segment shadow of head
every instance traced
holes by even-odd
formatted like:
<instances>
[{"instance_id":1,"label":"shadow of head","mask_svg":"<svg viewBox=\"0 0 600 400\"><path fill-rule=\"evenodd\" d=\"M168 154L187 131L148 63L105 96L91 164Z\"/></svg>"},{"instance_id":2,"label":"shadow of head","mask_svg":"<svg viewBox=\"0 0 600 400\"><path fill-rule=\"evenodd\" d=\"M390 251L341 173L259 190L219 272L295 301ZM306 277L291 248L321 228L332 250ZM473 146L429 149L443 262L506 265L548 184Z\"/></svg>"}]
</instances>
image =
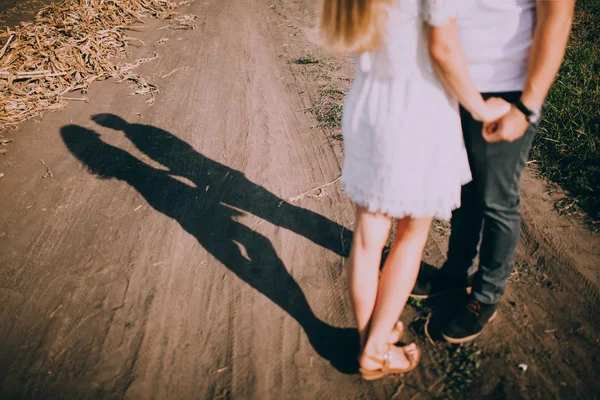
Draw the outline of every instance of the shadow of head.
<instances>
[{"instance_id":1,"label":"shadow of head","mask_svg":"<svg viewBox=\"0 0 600 400\"><path fill-rule=\"evenodd\" d=\"M114 177L120 171L128 170L137 166L138 160L125 151L105 143L101 138L100 134L96 132L77 125L65 125L60 131L63 142L71 153L87 168L89 172L99 176L101 178L109 178Z\"/></svg>"},{"instance_id":2,"label":"shadow of head","mask_svg":"<svg viewBox=\"0 0 600 400\"><path fill-rule=\"evenodd\" d=\"M102 113L100 114L96 114L91 117L92 120L99 125L108 128L120 131L124 131L127 127L129 123L120 117L116 115L107 113Z\"/></svg>"},{"instance_id":3,"label":"shadow of head","mask_svg":"<svg viewBox=\"0 0 600 400\"><path fill-rule=\"evenodd\" d=\"M102 153L106 144L101 140L100 135L96 132L77 125L67 125L62 127L60 132L62 139L69 151L86 164L91 155L96 152Z\"/></svg>"},{"instance_id":4,"label":"shadow of head","mask_svg":"<svg viewBox=\"0 0 600 400\"><path fill-rule=\"evenodd\" d=\"M172 173L190 178L199 174L189 169L195 169L194 165L200 163L204 164L202 170L208 171L209 168L223 167L218 162L208 159L194 149L191 145L169 132L157 127L150 125L134 123L129 123L122 118L113 114L105 113L94 115L90 118L100 126L122 132L136 147L139 150L155 161L169 169ZM230 170L233 173L237 171Z\"/></svg>"}]
</instances>

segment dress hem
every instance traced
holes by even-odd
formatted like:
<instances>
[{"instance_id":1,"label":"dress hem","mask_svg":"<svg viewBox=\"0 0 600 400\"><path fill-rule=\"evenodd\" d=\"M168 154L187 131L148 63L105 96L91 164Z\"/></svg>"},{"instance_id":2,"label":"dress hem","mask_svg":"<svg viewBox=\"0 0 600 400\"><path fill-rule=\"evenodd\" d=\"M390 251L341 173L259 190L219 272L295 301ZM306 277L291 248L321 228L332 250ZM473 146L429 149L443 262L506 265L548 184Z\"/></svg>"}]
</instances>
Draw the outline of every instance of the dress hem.
<instances>
[{"instance_id":1,"label":"dress hem","mask_svg":"<svg viewBox=\"0 0 600 400\"><path fill-rule=\"evenodd\" d=\"M372 196L367 195L356 186L347 184L343 179L344 191L349 198L357 205L365 208L372 213L381 213L395 219L399 219L408 217L415 218L425 218L429 217L440 220L449 221L453 210L460 208L461 204L461 190L455 192L447 193L447 197L437 199L437 201L427 201L408 203L399 201L393 204L372 198ZM471 178L461 180L459 188L470 182Z\"/></svg>"}]
</instances>

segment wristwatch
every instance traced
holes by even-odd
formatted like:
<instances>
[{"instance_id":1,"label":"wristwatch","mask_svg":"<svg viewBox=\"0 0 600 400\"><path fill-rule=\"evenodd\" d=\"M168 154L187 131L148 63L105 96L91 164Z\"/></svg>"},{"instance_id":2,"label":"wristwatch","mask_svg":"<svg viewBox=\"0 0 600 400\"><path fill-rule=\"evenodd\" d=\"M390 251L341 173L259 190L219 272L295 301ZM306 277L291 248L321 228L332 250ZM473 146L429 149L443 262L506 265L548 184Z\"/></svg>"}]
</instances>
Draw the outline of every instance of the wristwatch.
<instances>
[{"instance_id":1,"label":"wristwatch","mask_svg":"<svg viewBox=\"0 0 600 400\"><path fill-rule=\"evenodd\" d=\"M525 106L521 100L518 100L515 104L515 105L525 116L528 122L535 125L536 124L540 121L542 109L538 109L532 110Z\"/></svg>"}]
</instances>

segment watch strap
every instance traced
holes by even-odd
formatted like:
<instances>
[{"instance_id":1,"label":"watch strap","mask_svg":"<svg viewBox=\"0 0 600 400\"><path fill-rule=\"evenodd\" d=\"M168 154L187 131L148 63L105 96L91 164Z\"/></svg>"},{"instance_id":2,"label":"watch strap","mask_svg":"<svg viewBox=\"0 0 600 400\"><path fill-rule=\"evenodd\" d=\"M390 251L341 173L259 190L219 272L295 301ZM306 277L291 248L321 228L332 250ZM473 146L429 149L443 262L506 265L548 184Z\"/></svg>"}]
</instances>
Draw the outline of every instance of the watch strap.
<instances>
[{"instance_id":1,"label":"watch strap","mask_svg":"<svg viewBox=\"0 0 600 400\"><path fill-rule=\"evenodd\" d=\"M526 106L523 103L520 99L514 105L528 118L535 114L535 112L531 110Z\"/></svg>"}]
</instances>

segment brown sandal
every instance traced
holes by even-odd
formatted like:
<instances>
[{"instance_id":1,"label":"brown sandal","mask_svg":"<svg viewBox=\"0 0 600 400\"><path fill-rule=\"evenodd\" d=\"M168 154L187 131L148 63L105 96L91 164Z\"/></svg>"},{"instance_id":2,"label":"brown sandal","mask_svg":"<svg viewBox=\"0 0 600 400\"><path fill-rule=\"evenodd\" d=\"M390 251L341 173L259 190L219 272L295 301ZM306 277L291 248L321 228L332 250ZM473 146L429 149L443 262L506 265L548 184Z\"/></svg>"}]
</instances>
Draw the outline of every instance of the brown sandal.
<instances>
[{"instance_id":1,"label":"brown sandal","mask_svg":"<svg viewBox=\"0 0 600 400\"><path fill-rule=\"evenodd\" d=\"M391 350L392 344L388 344L388 351L385 352L382 359L367 355L366 357L382 365L381 369L370 370L359 368L361 376L364 380L374 380L382 378L388 375L397 374L405 374L415 369L419 364L421 356L421 351L416 345L412 348L407 348L415 343L401 347L400 348L409 362L409 366L406 368L390 368L392 357Z\"/></svg>"}]
</instances>

